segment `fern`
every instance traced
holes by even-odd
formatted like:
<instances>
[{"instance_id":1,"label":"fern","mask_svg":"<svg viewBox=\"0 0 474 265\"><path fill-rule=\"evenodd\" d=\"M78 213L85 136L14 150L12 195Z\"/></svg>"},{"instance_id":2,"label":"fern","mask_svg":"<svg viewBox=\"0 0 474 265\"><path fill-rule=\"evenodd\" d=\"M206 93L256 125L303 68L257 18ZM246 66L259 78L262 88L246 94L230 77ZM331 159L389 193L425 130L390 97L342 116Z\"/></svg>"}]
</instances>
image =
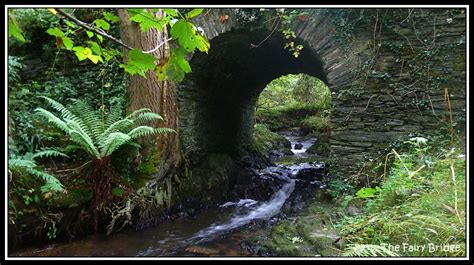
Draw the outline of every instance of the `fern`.
<instances>
[{"instance_id":1,"label":"fern","mask_svg":"<svg viewBox=\"0 0 474 265\"><path fill-rule=\"evenodd\" d=\"M32 158L41 158L46 157L46 158L55 156L60 157L58 156L62 157L69 158L67 155L57 150L53 149L44 149L32 155Z\"/></svg>"},{"instance_id":2,"label":"fern","mask_svg":"<svg viewBox=\"0 0 474 265\"><path fill-rule=\"evenodd\" d=\"M101 152L100 156L103 157L110 156L114 151L118 149L132 139L129 135L119 132L115 132L110 134L109 134L106 140L105 141L103 146L101 146Z\"/></svg>"},{"instance_id":3,"label":"fern","mask_svg":"<svg viewBox=\"0 0 474 265\"><path fill-rule=\"evenodd\" d=\"M117 107L112 108L109 114L93 110L91 106L80 100L75 100L74 104L68 109L57 101L43 96L43 97L53 109L59 113L59 117L47 110L39 108L36 111L43 116L52 124L57 127L70 136L70 140L79 146L91 156L98 159L108 156L125 144L129 144L133 140L141 137L152 136L176 131L168 128L155 128L144 125L155 120L164 120L159 114L154 113L148 108L142 108L131 113L124 118L120 114L120 109Z\"/></svg>"},{"instance_id":4,"label":"fern","mask_svg":"<svg viewBox=\"0 0 474 265\"><path fill-rule=\"evenodd\" d=\"M43 193L50 192L61 192L64 190L63 186L57 178L49 174L44 172L37 169L37 165L34 159L38 157L65 156L62 153L54 150L44 150L34 154L27 154L21 157L17 158L9 159L8 164L8 169L11 176L15 174L19 175L28 174L42 179L46 183L40 188Z\"/></svg>"},{"instance_id":5,"label":"fern","mask_svg":"<svg viewBox=\"0 0 474 265\"><path fill-rule=\"evenodd\" d=\"M163 118L158 114L150 112L145 112L147 113L142 113L138 115L137 116L134 121L139 125L144 125L155 120L163 120Z\"/></svg>"},{"instance_id":6,"label":"fern","mask_svg":"<svg viewBox=\"0 0 474 265\"><path fill-rule=\"evenodd\" d=\"M390 250L384 247L379 245L363 244L349 244L342 255L344 256L351 257L368 257L385 256L389 256L393 257L395 256L399 256L397 253Z\"/></svg>"}]
</instances>

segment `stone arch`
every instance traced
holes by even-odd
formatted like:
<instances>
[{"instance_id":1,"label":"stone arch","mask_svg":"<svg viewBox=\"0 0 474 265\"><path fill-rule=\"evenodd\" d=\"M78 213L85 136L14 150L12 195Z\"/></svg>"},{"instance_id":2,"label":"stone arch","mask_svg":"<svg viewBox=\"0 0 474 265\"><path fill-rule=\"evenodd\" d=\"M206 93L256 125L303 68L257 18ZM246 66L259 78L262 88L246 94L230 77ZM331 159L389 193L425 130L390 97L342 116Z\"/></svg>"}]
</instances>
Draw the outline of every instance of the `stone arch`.
<instances>
[{"instance_id":1,"label":"stone arch","mask_svg":"<svg viewBox=\"0 0 474 265\"><path fill-rule=\"evenodd\" d=\"M301 44L305 47L297 59L288 50L282 49L287 41L281 34L273 34L267 29L250 30L246 29L237 29L219 35L211 40L211 49L208 54L196 54L190 61L193 71L183 82L179 89L181 117L181 132L184 151L187 156L196 159L207 154L216 153L225 153L235 157L239 155L249 144L253 130L255 105L259 95L268 83L282 75L303 73L317 78L328 84L325 65L318 53L303 39L297 38L295 44ZM258 47L252 46L266 39Z\"/></svg>"}]
</instances>

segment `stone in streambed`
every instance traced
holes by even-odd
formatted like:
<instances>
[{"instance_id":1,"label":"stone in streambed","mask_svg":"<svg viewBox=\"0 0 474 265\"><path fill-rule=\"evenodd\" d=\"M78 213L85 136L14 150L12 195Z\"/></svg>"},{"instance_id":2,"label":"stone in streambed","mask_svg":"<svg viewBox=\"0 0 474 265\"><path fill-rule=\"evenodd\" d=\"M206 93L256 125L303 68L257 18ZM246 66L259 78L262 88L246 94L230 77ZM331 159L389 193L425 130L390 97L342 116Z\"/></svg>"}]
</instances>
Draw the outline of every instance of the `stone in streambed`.
<instances>
[{"instance_id":1,"label":"stone in streambed","mask_svg":"<svg viewBox=\"0 0 474 265\"><path fill-rule=\"evenodd\" d=\"M192 254L200 256L214 256L218 254L219 254L219 250L206 247L198 246L191 246L187 248L186 249L185 251Z\"/></svg>"}]
</instances>

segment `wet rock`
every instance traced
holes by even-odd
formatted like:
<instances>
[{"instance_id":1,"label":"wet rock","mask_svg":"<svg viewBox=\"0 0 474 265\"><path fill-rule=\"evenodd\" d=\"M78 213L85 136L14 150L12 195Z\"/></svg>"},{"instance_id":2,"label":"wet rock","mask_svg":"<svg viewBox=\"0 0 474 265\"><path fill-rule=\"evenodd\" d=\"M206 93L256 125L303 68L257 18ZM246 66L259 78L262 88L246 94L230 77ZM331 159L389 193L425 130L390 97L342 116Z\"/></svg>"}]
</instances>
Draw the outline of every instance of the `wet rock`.
<instances>
[{"instance_id":1,"label":"wet rock","mask_svg":"<svg viewBox=\"0 0 474 265\"><path fill-rule=\"evenodd\" d=\"M301 150L303 148L303 144L299 143L295 144L295 145L294 149L299 150Z\"/></svg>"},{"instance_id":2,"label":"wet rock","mask_svg":"<svg viewBox=\"0 0 474 265\"><path fill-rule=\"evenodd\" d=\"M185 249L186 252L192 254L200 256L214 256L218 254L219 254L219 250L206 247L198 246L191 246Z\"/></svg>"},{"instance_id":3,"label":"wet rock","mask_svg":"<svg viewBox=\"0 0 474 265\"><path fill-rule=\"evenodd\" d=\"M265 201L269 199L277 190L281 189L286 182L285 177L289 175L290 173L289 169L279 166L275 166L273 167L269 167L263 170L259 171L254 171L252 172L248 171L246 176L242 183L235 185L234 192L235 193L234 197L238 198L242 198L253 199L259 201Z\"/></svg>"},{"instance_id":4,"label":"wet rock","mask_svg":"<svg viewBox=\"0 0 474 265\"><path fill-rule=\"evenodd\" d=\"M317 166L306 168L300 169L294 176L294 178L299 179L310 181L321 181L324 176L326 172L326 168L324 166L316 165Z\"/></svg>"}]
</instances>

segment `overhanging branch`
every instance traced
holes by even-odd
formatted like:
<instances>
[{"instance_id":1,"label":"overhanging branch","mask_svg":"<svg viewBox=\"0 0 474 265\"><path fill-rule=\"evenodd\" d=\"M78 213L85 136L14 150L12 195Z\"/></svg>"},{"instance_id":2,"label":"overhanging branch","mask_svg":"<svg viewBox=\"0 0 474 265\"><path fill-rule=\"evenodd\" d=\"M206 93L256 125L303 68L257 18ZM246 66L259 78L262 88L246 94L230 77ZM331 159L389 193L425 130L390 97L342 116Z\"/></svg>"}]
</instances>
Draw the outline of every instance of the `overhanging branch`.
<instances>
[{"instance_id":1,"label":"overhanging branch","mask_svg":"<svg viewBox=\"0 0 474 265\"><path fill-rule=\"evenodd\" d=\"M120 40L106 33L98 28L92 27L90 26L86 23L68 14L62 10L60 9L55 9L58 13L70 20L72 21L79 26L89 31L93 32L109 39L130 50L134 49L130 46L124 43Z\"/></svg>"}]
</instances>

